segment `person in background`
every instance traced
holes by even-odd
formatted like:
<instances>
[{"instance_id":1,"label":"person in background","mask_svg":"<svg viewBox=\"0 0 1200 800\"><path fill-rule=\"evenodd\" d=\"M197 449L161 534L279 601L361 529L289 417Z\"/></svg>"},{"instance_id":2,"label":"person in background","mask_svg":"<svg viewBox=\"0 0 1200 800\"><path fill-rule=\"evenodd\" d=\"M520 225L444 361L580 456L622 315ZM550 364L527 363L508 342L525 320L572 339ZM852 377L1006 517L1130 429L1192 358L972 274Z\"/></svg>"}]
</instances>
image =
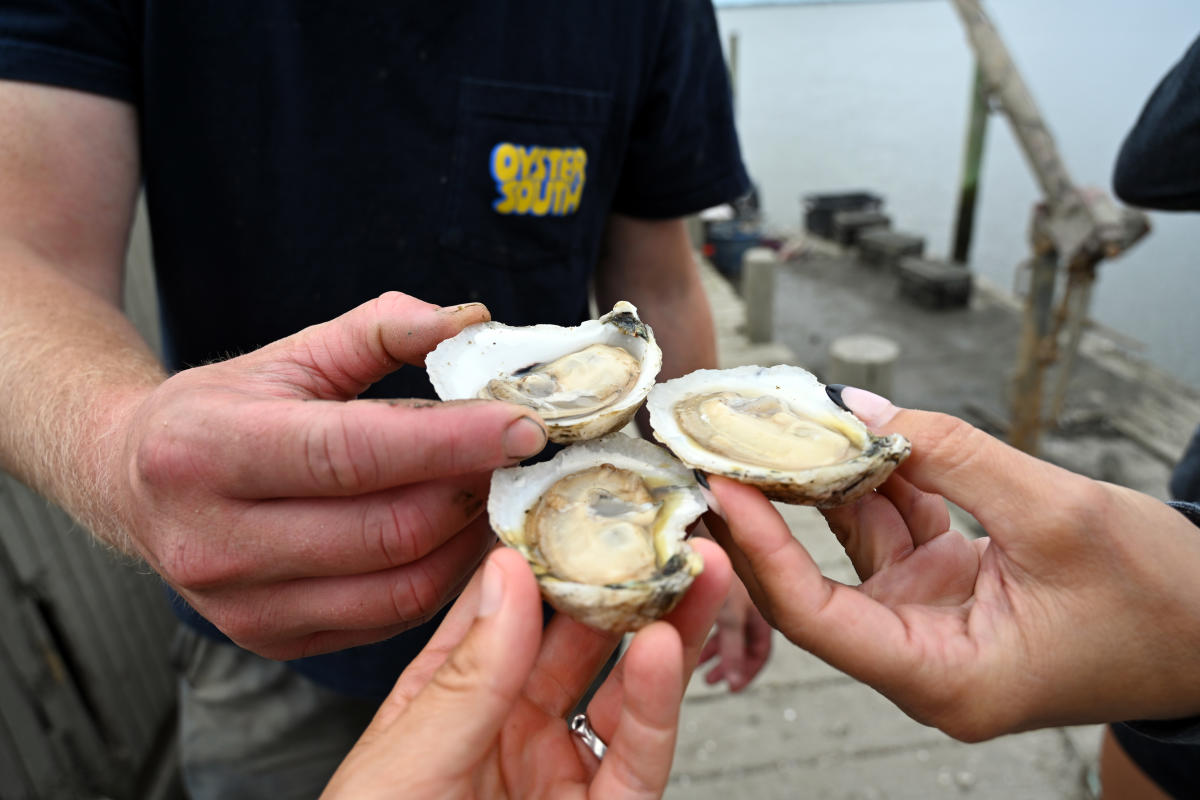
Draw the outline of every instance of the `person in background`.
<instances>
[{"instance_id":1,"label":"person in background","mask_svg":"<svg viewBox=\"0 0 1200 800\"><path fill-rule=\"evenodd\" d=\"M747 191L713 11L702 0L365 4L351 10L311 0L202 4L27 0L0 9L0 457L0 466L62 505L101 541L142 559L164 578L182 625L177 644L183 772L192 797L312 797L329 777L407 664L421 649L494 540L482 511L490 471L541 452L546 430L528 409L492 402L433 403L422 359L438 341L490 316L509 324L577 324L588 315L589 291L602 309L623 298L637 305L664 348L663 379L714 364L713 326L682 218ZM143 189L149 214L165 353L161 364L121 312L123 261L137 197ZM761 647L746 648L746 631L759 630L744 594L733 593L738 636L721 638L718 674L741 686L766 660Z\"/></svg>"},{"instance_id":2,"label":"person in background","mask_svg":"<svg viewBox=\"0 0 1200 800\"><path fill-rule=\"evenodd\" d=\"M1119 198L1132 205L1163 211L1200 211L1200 38L1196 39L1153 91L1120 149L1113 175L1114 190ZM1101 777L1108 800L1127 798L1188 797L1200 795L1200 746L1166 742L1140 734L1129 726L1113 725L1107 730L1102 747ZM1169 488L1173 499L1200 503L1200 429L1198 425L1171 476Z\"/></svg>"}]
</instances>

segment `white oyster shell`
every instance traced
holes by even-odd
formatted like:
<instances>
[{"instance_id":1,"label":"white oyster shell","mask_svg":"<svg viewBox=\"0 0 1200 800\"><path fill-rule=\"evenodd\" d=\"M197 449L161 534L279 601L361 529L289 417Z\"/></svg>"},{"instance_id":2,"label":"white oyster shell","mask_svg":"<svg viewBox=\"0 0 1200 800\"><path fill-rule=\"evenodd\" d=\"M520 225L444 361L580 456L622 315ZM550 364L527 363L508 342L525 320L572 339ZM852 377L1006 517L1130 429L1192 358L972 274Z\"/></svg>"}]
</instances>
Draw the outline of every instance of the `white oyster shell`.
<instances>
[{"instance_id":1,"label":"white oyster shell","mask_svg":"<svg viewBox=\"0 0 1200 800\"><path fill-rule=\"evenodd\" d=\"M629 385L616 396L596 409L576 414L543 414L551 441L567 443L596 438L619 429L628 423L645 400L661 367L662 356L651 329L638 319L636 306L622 300L600 319L587 321L576 327L545 325L517 327L491 322L470 326L455 336L440 343L426 358L426 368L434 388L441 400L479 398L492 381L507 381L594 345L606 345L626 351L636 365Z\"/></svg>"},{"instance_id":2,"label":"white oyster shell","mask_svg":"<svg viewBox=\"0 0 1200 800\"><path fill-rule=\"evenodd\" d=\"M617 633L639 629L672 610L703 566L701 558L685 543L686 529L707 508L692 472L659 446L619 433L566 447L551 460L527 466L495 470L487 506L491 525L503 542L521 552L531 564L545 598L559 610L588 625ZM647 577L601 585L586 583L558 572L538 546L531 522L544 494L563 478L605 464L637 474L651 493L657 508L649 528L652 539L653 561ZM593 546L580 543L581 551ZM604 558L590 549L593 558Z\"/></svg>"},{"instance_id":3,"label":"white oyster shell","mask_svg":"<svg viewBox=\"0 0 1200 800\"><path fill-rule=\"evenodd\" d=\"M814 375L799 367L785 365L772 367L747 366L726 370L701 370L656 386L646 400L653 432L685 465L759 487L771 499L789 503L831 507L851 502L881 485L911 450L909 442L900 435L874 436L858 418L834 404ZM708 403L700 413L697 398L726 397L725 392L736 399L728 402L759 402L757 398L775 398L781 410L750 422L779 419L799 432L762 437L760 453L749 440L760 433L749 434L750 425L738 427L713 413L709 419L708 409L728 410ZM693 436L699 424L706 430L720 429L712 445ZM680 409L692 408L691 416L681 423ZM844 453L834 447L838 442L846 448ZM693 425L692 434L684 430L685 425Z\"/></svg>"}]
</instances>

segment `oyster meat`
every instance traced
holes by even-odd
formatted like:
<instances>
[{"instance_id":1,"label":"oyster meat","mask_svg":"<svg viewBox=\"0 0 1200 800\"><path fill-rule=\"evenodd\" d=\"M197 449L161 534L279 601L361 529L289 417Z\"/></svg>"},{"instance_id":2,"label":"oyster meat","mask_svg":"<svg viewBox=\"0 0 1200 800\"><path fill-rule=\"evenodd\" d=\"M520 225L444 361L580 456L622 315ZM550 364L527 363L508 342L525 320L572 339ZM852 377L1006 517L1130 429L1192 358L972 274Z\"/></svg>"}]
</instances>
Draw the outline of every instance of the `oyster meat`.
<instances>
[{"instance_id":1,"label":"oyster meat","mask_svg":"<svg viewBox=\"0 0 1200 800\"><path fill-rule=\"evenodd\" d=\"M572 328L549 325L512 327L491 321L472 326L439 344L426 359L427 371L439 397L444 400L474 398L498 399L531 407L545 420L551 441L566 443L599 437L626 425L644 401L661 367L661 354L650 328L641 322L633 305L621 300L607 315Z\"/></svg>"},{"instance_id":2,"label":"oyster meat","mask_svg":"<svg viewBox=\"0 0 1200 800\"><path fill-rule=\"evenodd\" d=\"M723 370L700 370L654 387L647 401L653 433L686 465L757 486L772 500L826 507L852 502L881 484L910 451L909 442L900 435L874 436L859 419L833 403L813 374L794 366L759 367L752 366Z\"/></svg>"},{"instance_id":3,"label":"oyster meat","mask_svg":"<svg viewBox=\"0 0 1200 800\"><path fill-rule=\"evenodd\" d=\"M705 510L705 503L692 473L660 446L617 432L593 441L571 445L546 462L497 470L493 475L488 504L490 523L503 542L521 552L531 564L544 596L554 607L593 627L616 632L634 631L671 610L703 567L700 558L685 542L686 528Z\"/></svg>"}]
</instances>

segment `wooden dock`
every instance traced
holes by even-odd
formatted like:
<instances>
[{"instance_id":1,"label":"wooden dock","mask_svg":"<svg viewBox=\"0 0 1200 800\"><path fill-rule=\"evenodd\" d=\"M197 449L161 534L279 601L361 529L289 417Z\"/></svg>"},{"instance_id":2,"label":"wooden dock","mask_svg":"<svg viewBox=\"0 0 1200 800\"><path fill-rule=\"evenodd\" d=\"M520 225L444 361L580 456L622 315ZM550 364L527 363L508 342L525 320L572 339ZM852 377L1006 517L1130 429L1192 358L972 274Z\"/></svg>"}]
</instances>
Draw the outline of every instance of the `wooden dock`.
<instances>
[{"instance_id":1,"label":"wooden dock","mask_svg":"<svg viewBox=\"0 0 1200 800\"><path fill-rule=\"evenodd\" d=\"M974 800L1095 800L1097 787L1094 771L1102 726L1090 725L1035 731L967 745L913 721L874 691L835 670L776 635L774 654L764 672L738 696L705 684L699 671L686 692L669 799L722 800L728 797L783 798L807 797L914 800L936 797L968 797ZM750 345L742 333L746 309L735 287L706 263L701 270L717 319L721 364L792 362L823 375L829 366L829 343L843 336L864 332L887 337L900 344L891 399L899 405L950 412L1001 435L1005 432L1008 378L1015 364L1020 308L1005 292L977 281L968 308L935 312L912 305L899 290L895 275L859 260L855 251L810 239L795 258L779 265L775 295L776 340L769 345ZM1043 456L1079 473L1120 483L1166 499L1169 470L1200 418L1200 393L1137 357L1127 341L1095 329L1088 334L1068 393L1063 427L1043 434ZM827 576L852 585L859 582L850 563L816 510L778 505L785 519ZM975 519L951 506L952 526L968 535L985 535Z\"/></svg>"}]
</instances>

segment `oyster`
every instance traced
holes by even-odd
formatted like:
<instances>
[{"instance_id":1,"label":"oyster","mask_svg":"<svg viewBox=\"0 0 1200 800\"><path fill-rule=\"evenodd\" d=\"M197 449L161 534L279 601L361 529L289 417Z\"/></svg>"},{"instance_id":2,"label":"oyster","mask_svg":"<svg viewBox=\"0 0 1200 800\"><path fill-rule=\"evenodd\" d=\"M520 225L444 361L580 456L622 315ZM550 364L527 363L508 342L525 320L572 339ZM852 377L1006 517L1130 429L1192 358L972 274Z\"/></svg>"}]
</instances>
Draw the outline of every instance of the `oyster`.
<instances>
[{"instance_id":1,"label":"oyster","mask_svg":"<svg viewBox=\"0 0 1200 800\"><path fill-rule=\"evenodd\" d=\"M787 365L767 368L752 366L723 370L700 370L654 387L647 401L653 433L687 466L757 486L772 500L827 507L849 503L880 485L910 452L910 443L898 434L882 437L872 434L858 418L834 404L814 375L801 368Z\"/></svg>"},{"instance_id":2,"label":"oyster","mask_svg":"<svg viewBox=\"0 0 1200 800\"><path fill-rule=\"evenodd\" d=\"M513 327L492 321L470 326L455 336L440 343L426 358L427 371L437 394L442 400L475 398L498 399L531 407L545 420L551 441L565 443L595 438L627 425L645 399L661 366L661 354L650 328L639 320L635 306L622 300L606 315L573 328L548 325Z\"/></svg>"},{"instance_id":3,"label":"oyster","mask_svg":"<svg viewBox=\"0 0 1200 800\"><path fill-rule=\"evenodd\" d=\"M671 611L703 566L701 558L685 543L686 527L705 510L705 504L692 472L661 447L619 432L565 448L549 461L494 471L488 503L489 521L503 542L520 551L531 564L545 598L559 610L593 627L615 632L633 631Z\"/></svg>"}]
</instances>

